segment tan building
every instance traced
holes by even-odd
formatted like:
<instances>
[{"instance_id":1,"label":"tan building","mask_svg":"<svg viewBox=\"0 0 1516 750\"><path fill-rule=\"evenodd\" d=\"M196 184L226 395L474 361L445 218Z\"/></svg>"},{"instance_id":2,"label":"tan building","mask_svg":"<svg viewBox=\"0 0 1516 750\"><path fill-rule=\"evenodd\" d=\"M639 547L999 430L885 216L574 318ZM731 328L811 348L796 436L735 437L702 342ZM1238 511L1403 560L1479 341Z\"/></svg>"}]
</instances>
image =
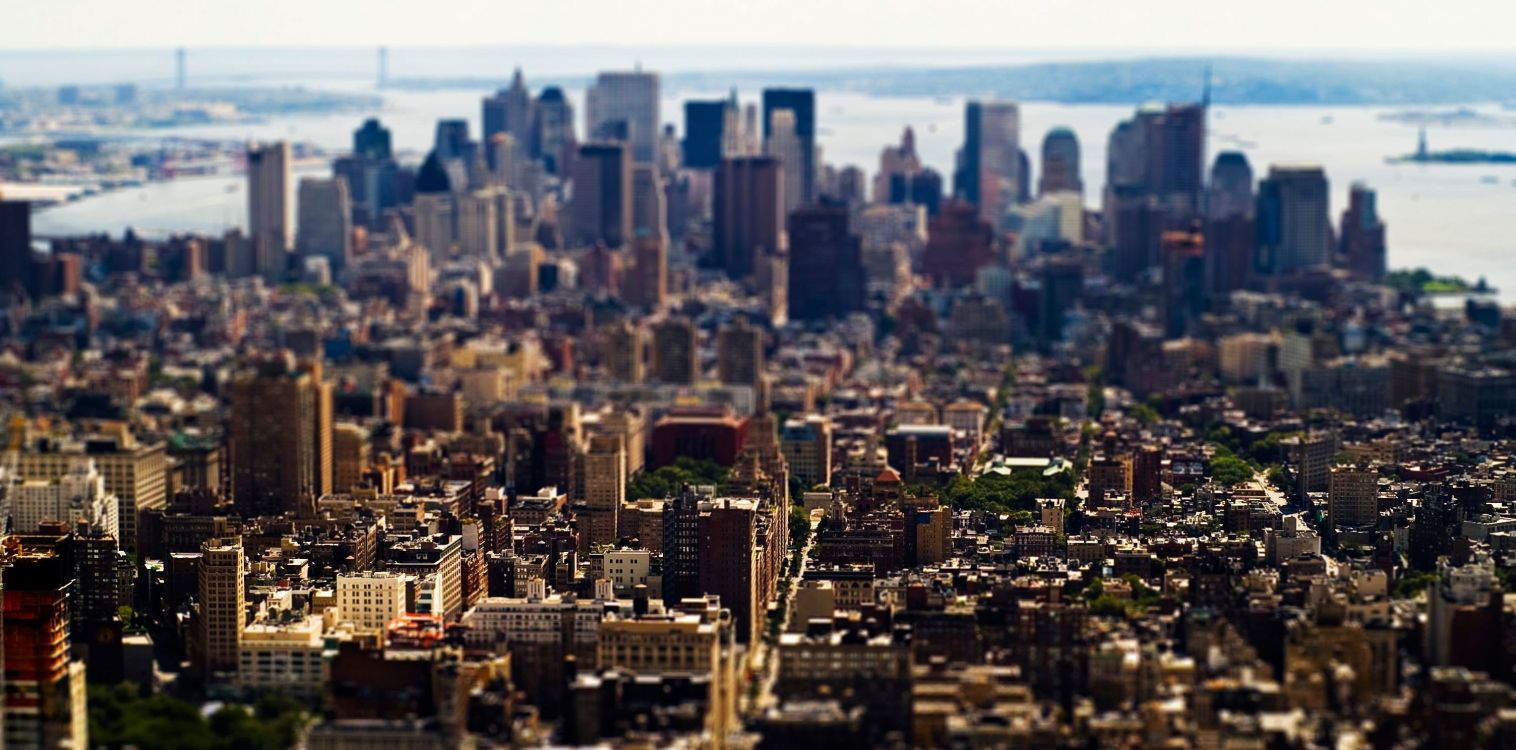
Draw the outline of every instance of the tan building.
<instances>
[{"instance_id":1,"label":"tan building","mask_svg":"<svg viewBox=\"0 0 1516 750\"><path fill-rule=\"evenodd\" d=\"M631 277L623 285L622 295L629 304L651 311L658 311L664 306L667 295L667 240L660 236L638 236L632 242L633 261Z\"/></svg>"},{"instance_id":2,"label":"tan building","mask_svg":"<svg viewBox=\"0 0 1516 750\"><path fill-rule=\"evenodd\" d=\"M332 434L333 392L331 384L322 382L320 363L313 363L296 370L291 354L285 352L262 361L231 383L228 440L231 454L233 498L244 515L278 514L291 509L304 498L321 496L332 491Z\"/></svg>"},{"instance_id":3,"label":"tan building","mask_svg":"<svg viewBox=\"0 0 1516 750\"><path fill-rule=\"evenodd\" d=\"M1132 464L1130 455L1123 453L1097 454L1090 461L1088 471L1088 502L1097 507L1107 504L1108 493L1115 493L1123 498L1126 502L1130 502L1132 495Z\"/></svg>"},{"instance_id":4,"label":"tan building","mask_svg":"<svg viewBox=\"0 0 1516 750\"><path fill-rule=\"evenodd\" d=\"M381 633L388 623L406 613L411 589L415 582L414 577L397 573L380 571L370 571L349 575L338 575L336 586L336 596L338 615L341 621L352 625L355 632L364 633Z\"/></svg>"},{"instance_id":5,"label":"tan building","mask_svg":"<svg viewBox=\"0 0 1516 750\"><path fill-rule=\"evenodd\" d=\"M307 617L291 622L265 622L247 626L242 632L239 650L238 685L246 691L277 691L305 699L319 698L327 683L326 662L323 656L323 623L320 618Z\"/></svg>"},{"instance_id":6,"label":"tan building","mask_svg":"<svg viewBox=\"0 0 1516 750\"><path fill-rule=\"evenodd\" d=\"M1378 488L1379 478L1377 470L1371 466L1334 466L1329 469L1328 510L1328 521L1334 531L1346 527L1372 526L1378 522Z\"/></svg>"},{"instance_id":7,"label":"tan building","mask_svg":"<svg viewBox=\"0 0 1516 750\"><path fill-rule=\"evenodd\" d=\"M736 727L738 698L737 661L730 614L711 599L695 599L683 601L677 611L622 618L610 617L600 623L597 662L601 669L624 669L643 674L685 673L711 676L711 688L706 726L712 738L723 738Z\"/></svg>"},{"instance_id":8,"label":"tan building","mask_svg":"<svg viewBox=\"0 0 1516 750\"><path fill-rule=\"evenodd\" d=\"M349 492L362 481L363 474L371 463L371 451L370 436L368 430L358 425L349 423L340 423L335 426L333 432L333 491L339 493Z\"/></svg>"},{"instance_id":9,"label":"tan building","mask_svg":"<svg viewBox=\"0 0 1516 750\"><path fill-rule=\"evenodd\" d=\"M201 672L207 680L219 673L236 673L240 663L240 649L245 617L244 556L240 538L208 539L201 546L201 559L199 565L199 635L198 647L201 654Z\"/></svg>"},{"instance_id":10,"label":"tan building","mask_svg":"<svg viewBox=\"0 0 1516 750\"><path fill-rule=\"evenodd\" d=\"M718 379L725 385L747 385L758 389L765 370L763 331L747 322L746 318L739 318L721 329L718 334L717 349Z\"/></svg>"},{"instance_id":11,"label":"tan building","mask_svg":"<svg viewBox=\"0 0 1516 750\"><path fill-rule=\"evenodd\" d=\"M74 462L86 457L94 462L104 481L105 492L117 496L121 548L132 553L138 550L138 519L142 511L161 509L166 506L168 462L164 443L140 444L122 424L114 434L87 437L79 441L33 445L17 454L17 472L23 481L50 481L67 473Z\"/></svg>"},{"instance_id":12,"label":"tan building","mask_svg":"<svg viewBox=\"0 0 1516 750\"><path fill-rule=\"evenodd\" d=\"M695 384L699 378L699 353L696 327L690 319L681 317L671 317L654 324L652 328L652 364L650 376L654 382L670 384Z\"/></svg>"},{"instance_id":13,"label":"tan building","mask_svg":"<svg viewBox=\"0 0 1516 750\"><path fill-rule=\"evenodd\" d=\"M611 381L621 383L641 383L644 378L644 352L647 346L647 335L643 328L624 319L601 328L601 360L607 376Z\"/></svg>"},{"instance_id":14,"label":"tan building","mask_svg":"<svg viewBox=\"0 0 1516 750\"><path fill-rule=\"evenodd\" d=\"M619 526L619 512L626 498L627 477L625 449L620 435L604 434L591 437L583 461L583 498L588 523L580 523L580 530L585 546L592 546L616 542Z\"/></svg>"}]
</instances>

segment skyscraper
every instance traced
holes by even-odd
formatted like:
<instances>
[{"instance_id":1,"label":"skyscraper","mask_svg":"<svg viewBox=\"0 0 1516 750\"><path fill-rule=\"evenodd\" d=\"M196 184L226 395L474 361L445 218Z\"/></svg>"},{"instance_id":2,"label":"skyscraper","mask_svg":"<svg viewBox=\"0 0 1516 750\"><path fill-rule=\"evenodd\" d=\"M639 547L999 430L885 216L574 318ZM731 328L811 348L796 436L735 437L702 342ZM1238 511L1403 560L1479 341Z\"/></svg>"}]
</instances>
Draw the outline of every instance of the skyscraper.
<instances>
[{"instance_id":1,"label":"skyscraper","mask_svg":"<svg viewBox=\"0 0 1516 750\"><path fill-rule=\"evenodd\" d=\"M647 341L645 330L624 319L600 329L601 359L609 379L614 382L634 384L642 382L644 377L643 359Z\"/></svg>"},{"instance_id":2,"label":"skyscraper","mask_svg":"<svg viewBox=\"0 0 1516 750\"><path fill-rule=\"evenodd\" d=\"M1340 230L1341 255L1346 268L1357 278L1369 281L1377 281L1383 278L1386 270L1386 254L1385 225L1377 212L1377 197L1375 191L1362 183L1354 183L1350 188L1349 205L1342 215Z\"/></svg>"},{"instance_id":3,"label":"skyscraper","mask_svg":"<svg viewBox=\"0 0 1516 750\"><path fill-rule=\"evenodd\" d=\"M752 386L756 389L760 387L764 369L763 330L753 326L744 318L739 318L719 330L717 344L717 358L718 378L723 384Z\"/></svg>"},{"instance_id":4,"label":"skyscraper","mask_svg":"<svg viewBox=\"0 0 1516 750\"><path fill-rule=\"evenodd\" d=\"M282 260L291 245L292 217L289 203L291 150L287 141L264 145L250 145L247 152L249 234L253 242L267 248L257 256Z\"/></svg>"},{"instance_id":5,"label":"skyscraper","mask_svg":"<svg viewBox=\"0 0 1516 750\"><path fill-rule=\"evenodd\" d=\"M695 325L690 319L683 317L669 317L652 325L652 353L651 380L660 383L690 385L697 382L699 375L699 352Z\"/></svg>"},{"instance_id":6,"label":"skyscraper","mask_svg":"<svg viewBox=\"0 0 1516 750\"><path fill-rule=\"evenodd\" d=\"M929 225L928 240L921 260L923 272L938 286L952 288L972 285L979 269L994 262L996 258L994 231L972 204L960 201L950 201L943 204L937 216L933 217Z\"/></svg>"},{"instance_id":7,"label":"skyscraper","mask_svg":"<svg viewBox=\"0 0 1516 750\"><path fill-rule=\"evenodd\" d=\"M791 319L808 320L842 316L864 308L865 274L861 254L861 239L850 231L848 210L845 205L819 204L801 208L790 215L788 226L790 245L788 277L788 315Z\"/></svg>"},{"instance_id":8,"label":"skyscraper","mask_svg":"<svg viewBox=\"0 0 1516 750\"><path fill-rule=\"evenodd\" d=\"M331 492L331 478L333 393L331 384L322 382L319 364L297 371L292 356L286 352L261 361L231 382L228 439L231 454L233 498L244 515L278 514L295 508L303 499Z\"/></svg>"},{"instance_id":9,"label":"skyscraper","mask_svg":"<svg viewBox=\"0 0 1516 750\"><path fill-rule=\"evenodd\" d=\"M735 109L735 103L729 99L705 100L689 100L684 103L685 135L682 145L682 161L685 168L708 169L716 167L724 156L727 137L728 109Z\"/></svg>"},{"instance_id":10,"label":"skyscraper","mask_svg":"<svg viewBox=\"0 0 1516 750\"><path fill-rule=\"evenodd\" d=\"M1206 117L1208 106L1203 102L1194 104L1144 105L1129 119L1118 124L1111 134L1108 146L1107 179L1107 197L1122 189L1134 189L1155 199L1171 225L1178 226L1199 214L1204 186Z\"/></svg>"},{"instance_id":11,"label":"skyscraper","mask_svg":"<svg viewBox=\"0 0 1516 750\"><path fill-rule=\"evenodd\" d=\"M981 216L997 226L1006 209L1019 200L1022 190L1019 184L1020 167L1020 127L1019 106L1013 102L989 102L969 101L965 109L965 142L959 154L958 172L955 179L957 195L977 207Z\"/></svg>"},{"instance_id":12,"label":"skyscraper","mask_svg":"<svg viewBox=\"0 0 1516 750\"><path fill-rule=\"evenodd\" d=\"M620 143L589 143L579 147L573 166L573 194L568 235L571 244L586 245L602 242L611 247L618 247L629 241L632 235L633 207L632 163L628 145Z\"/></svg>"},{"instance_id":13,"label":"skyscraper","mask_svg":"<svg viewBox=\"0 0 1516 750\"><path fill-rule=\"evenodd\" d=\"M1044 195L1057 192L1073 192L1082 194L1083 190L1079 145L1076 134L1068 127L1055 127L1047 133L1042 143L1041 172L1038 183L1038 195Z\"/></svg>"},{"instance_id":14,"label":"skyscraper","mask_svg":"<svg viewBox=\"0 0 1516 750\"><path fill-rule=\"evenodd\" d=\"M398 164L393 160L390 131L382 126L377 119L369 118L354 134L352 155L334 161L333 174L345 179L353 213L352 222L372 229L380 229L383 225L385 211L397 205Z\"/></svg>"},{"instance_id":15,"label":"skyscraper","mask_svg":"<svg viewBox=\"0 0 1516 750\"><path fill-rule=\"evenodd\" d=\"M667 200L664 181L657 168L650 164L638 164L633 167L632 182L632 200L631 237L641 237L646 236L662 238L667 237Z\"/></svg>"},{"instance_id":16,"label":"skyscraper","mask_svg":"<svg viewBox=\"0 0 1516 750\"><path fill-rule=\"evenodd\" d=\"M0 200L0 297L8 297L13 293L27 290L32 262L30 203L22 201Z\"/></svg>"},{"instance_id":17,"label":"skyscraper","mask_svg":"<svg viewBox=\"0 0 1516 750\"><path fill-rule=\"evenodd\" d=\"M805 163L804 145L797 132L795 111L779 108L770 112L764 149L766 154L778 160L782 169L783 189L781 193L783 214L787 216L808 200L803 200L806 191L805 174L796 167Z\"/></svg>"},{"instance_id":18,"label":"skyscraper","mask_svg":"<svg viewBox=\"0 0 1516 750\"><path fill-rule=\"evenodd\" d=\"M517 144L529 144L533 123L533 101L521 71L518 67L514 73L511 85L484 99L482 103L482 141L489 144L495 135L503 133L511 136ZM495 154L487 154L488 163L492 168L496 166Z\"/></svg>"},{"instance_id":19,"label":"skyscraper","mask_svg":"<svg viewBox=\"0 0 1516 750\"><path fill-rule=\"evenodd\" d=\"M667 293L667 240L661 236L650 234L634 238L632 245L632 270L629 279L622 284L622 297L625 302L649 311L656 311L663 307Z\"/></svg>"},{"instance_id":20,"label":"skyscraper","mask_svg":"<svg viewBox=\"0 0 1516 750\"><path fill-rule=\"evenodd\" d=\"M722 159L715 177L713 207L714 211L713 244L716 265L724 269L731 278L744 279L755 271L755 258L762 252L776 253L784 250L783 174L779 160L771 155Z\"/></svg>"},{"instance_id":21,"label":"skyscraper","mask_svg":"<svg viewBox=\"0 0 1516 750\"><path fill-rule=\"evenodd\" d=\"M531 157L541 160L547 174L564 175L572 159L577 140L575 135L573 107L559 87L546 87L533 105L533 120L530 135L526 142L531 143Z\"/></svg>"},{"instance_id":22,"label":"skyscraper","mask_svg":"<svg viewBox=\"0 0 1516 750\"><path fill-rule=\"evenodd\" d=\"M1291 273L1306 268L1325 266L1330 263L1331 231L1328 203L1329 195L1327 177L1320 166L1277 166L1271 166L1268 176L1260 182L1257 203L1258 254L1255 266L1260 272L1271 275Z\"/></svg>"},{"instance_id":23,"label":"skyscraper","mask_svg":"<svg viewBox=\"0 0 1516 750\"><path fill-rule=\"evenodd\" d=\"M347 180L340 178L321 179L307 177L300 180L298 195L297 253L303 258L317 256L326 258L333 275L339 274L350 264L352 256L352 213Z\"/></svg>"},{"instance_id":24,"label":"skyscraper","mask_svg":"<svg viewBox=\"0 0 1516 750\"><path fill-rule=\"evenodd\" d=\"M592 135L607 125L618 121L626 124L627 138L632 147L632 158L639 163L651 163L655 160L659 131L660 84L658 74L638 70L629 72L601 72L586 94L588 130Z\"/></svg>"},{"instance_id":25,"label":"skyscraper","mask_svg":"<svg viewBox=\"0 0 1516 750\"><path fill-rule=\"evenodd\" d=\"M219 673L235 672L239 666L241 641L244 630L244 556L241 538L211 538L201 543L198 579L199 593L199 631L200 667L203 677L209 680Z\"/></svg>"},{"instance_id":26,"label":"skyscraper","mask_svg":"<svg viewBox=\"0 0 1516 750\"><path fill-rule=\"evenodd\" d=\"M1251 276L1257 239L1254 215L1256 201L1253 194L1253 173L1245 155L1240 152L1226 151L1218 154L1212 169L1206 200L1205 257L1206 291L1211 295L1222 294L1247 287Z\"/></svg>"},{"instance_id":27,"label":"skyscraper","mask_svg":"<svg viewBox=\"0 0 1516 750\"><path fill-rule=\"evenodd\" d=\"M626 449L621 435L613 434L592 435L584 457L584 509L588 518L582 533L585 537L583 543L591 547L615 542L618 537L619 510L626 499Z\"/></svg>"},{"instance_id":28,"label":"skyscraper","mask_svg":"<svg viewBox=\"0 0 1516 750\"><path fill-rule=\"evenodd\" d=\"M817 198L816 181L817 172L815 94L812 89L791 89L773 88L764 90L762 94L762 126L765 144L773 134L773 112L783 109L794 113L794 133L799 142L800 156L798 164L783 164L786 171L799 170L800 195L795 202L799 204L811 203Z\"/></svg>"},{"instance_id":29,"label":"skyscraper","mask_svg":"<svg viewBox=\"0 0 1516 750\"><path fill-rule=\"evenodd\" d=\"M71 590L75 584L70 535L47 534L12 536L3 575L3 645L4 664L3 741L8 748L45 748L88 747L84 663L70 659Z\"/></svg>"}]
</instances>

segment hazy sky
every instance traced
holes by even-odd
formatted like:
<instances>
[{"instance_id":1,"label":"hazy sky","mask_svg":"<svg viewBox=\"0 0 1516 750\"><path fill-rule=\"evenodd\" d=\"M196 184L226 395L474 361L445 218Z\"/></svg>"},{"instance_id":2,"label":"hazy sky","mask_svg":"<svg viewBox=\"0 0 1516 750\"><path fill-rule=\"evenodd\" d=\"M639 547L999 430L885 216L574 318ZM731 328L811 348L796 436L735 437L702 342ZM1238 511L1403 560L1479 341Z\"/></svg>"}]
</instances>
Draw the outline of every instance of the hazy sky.
<instances>
[{"instance_id":1,"label":"hazy sky","mask_svg":"<svg viewBox=\"0 0 1516 750\"><path fill-rule=\"evenodd\" d=\"M993 48L1029 50L1263 52L1500 52L1512 49L1511 29L1516 26L1516 0L1025 0L351 0L0 0L0 48L30 48L387 45L592 44L614 43L638 45L769 44Z\"/></svg>"}]
</instances>

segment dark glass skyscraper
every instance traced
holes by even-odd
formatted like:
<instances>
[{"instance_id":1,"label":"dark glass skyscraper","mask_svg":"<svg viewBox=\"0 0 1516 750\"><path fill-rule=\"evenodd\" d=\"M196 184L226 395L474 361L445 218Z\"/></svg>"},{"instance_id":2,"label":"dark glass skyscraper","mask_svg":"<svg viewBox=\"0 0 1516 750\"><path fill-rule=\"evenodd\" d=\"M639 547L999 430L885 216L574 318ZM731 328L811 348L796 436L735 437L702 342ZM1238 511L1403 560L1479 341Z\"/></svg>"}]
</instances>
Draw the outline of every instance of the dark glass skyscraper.
<instances>
[{"instance_id":1,"label":"dark glass skyscraper","mask_svg":"<svg viewBox=\"0 0 1516 750\"><path fill-rule=\"evenodd\" d=\"M763 108L763 134L766 142L771 134L772 124L772 113L777 110L788 109L795 114L795 133L801 143L801 164L797 167L802 170L800 204L810 203L816 199L816 143L815 94L813 89L765 89L762 94ZM794 169L795 165L784 164L784 170Z\"/></svg>"},{"instance_id":2,"label":"dark glass skyscraper","mask_svg":"<svg viewBox=\"0 0 1516 750\"><path fill-rule=\"evenodd\" d=\"M791 319L808 320L839 317L864 308L865 292L864 270L861 258L861 239L850 232L848 211L845 205L826 204L803 207L790 215L788 225L790 251L789 260L788 309Z\"/></svg>"},{"instance_id":3,"label":"dark glass skyscraper","mask_svg":"<svg viewBox=\"0 0 1516 750\"><path fill-rule=\"evenodd\" d=\"M692 100L686 102L684 107L685 125L685 136L682 149L684 167L707 169L716 167L722 158L727 110L730 105L729 100Z\"/></svg>"}]
</instances>

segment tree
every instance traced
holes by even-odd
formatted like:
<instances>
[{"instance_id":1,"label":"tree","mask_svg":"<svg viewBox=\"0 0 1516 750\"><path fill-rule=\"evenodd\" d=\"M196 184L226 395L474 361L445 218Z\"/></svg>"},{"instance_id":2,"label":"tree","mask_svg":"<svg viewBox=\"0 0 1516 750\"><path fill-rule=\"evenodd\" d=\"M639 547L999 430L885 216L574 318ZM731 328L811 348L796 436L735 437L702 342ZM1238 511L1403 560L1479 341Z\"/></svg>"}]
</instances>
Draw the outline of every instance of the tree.
<instances>
[{"instance_id":1,"label":"tree","mask_svg":"<svg viewBox=\"0 0 1516 750\"><path fill-rule=\"evenodd\" d=\"M630 500L650 498L659 499L673 497L684 485L712 485L721 486L726 480L728 469L708 460L697 460L682 455L671 465L640 473L628 482L627 495Z\"/></svg>"},{"instance_id":2,"label":"tree","mask_svg":"<svg viewBox=\"0 0 1516 750\"><path fill-rule=\"evenodd\" d=\"M1243 460L1234 455L1222 454L1213 458L1210 465L1211 476L1218 482L1229 487L1251 480L1254 475L1254 468Z\"/></svg>"}]
</instances>

